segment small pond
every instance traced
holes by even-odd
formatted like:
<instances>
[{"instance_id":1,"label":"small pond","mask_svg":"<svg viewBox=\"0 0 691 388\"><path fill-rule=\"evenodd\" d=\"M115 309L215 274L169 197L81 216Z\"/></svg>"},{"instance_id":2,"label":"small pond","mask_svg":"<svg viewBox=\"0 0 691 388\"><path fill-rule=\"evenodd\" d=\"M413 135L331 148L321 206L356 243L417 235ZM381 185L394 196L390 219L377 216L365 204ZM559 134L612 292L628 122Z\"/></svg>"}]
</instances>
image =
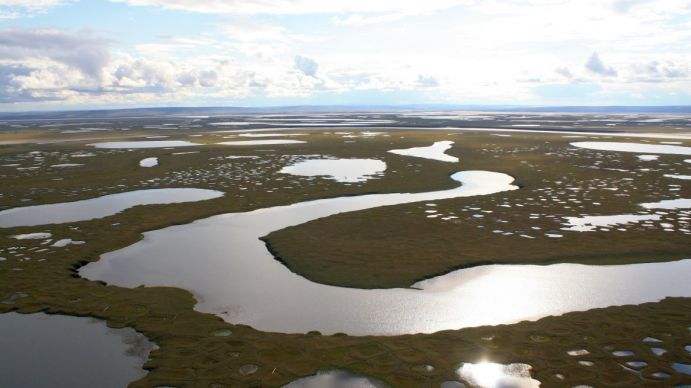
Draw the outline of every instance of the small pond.
<instances>
[{"instance_id":1,"label":"small pond","mask_svg":"<svg viewBox=\"0 0 691 388\"><path fill-rule=\"evenodd\" d=\"M116 329L108 328L105 322L89 318L54 315L39 313L29 315L14 313L0 314L0 387L80 387L121 388L144 376L146 372L142 367L154 345L143 336L132 329Z\"/></svg>"},{"instance_id":2,"label":"small pond","mask_svg":"<svg viewBox=\"0 0 691 388\"><path fill-rule=\"evenodd\" d=\"M225 145L237 146L258 145L274 145L293 144L297 144L306 143L306 141L286 139L277 139L273 140L251 140L231 141L221 142L216 144Z\"/></svg>"},{"instance_id":3,"label":"small pond","mask_svg":"<svg viewBox=\"0 0 691 388\"><path fill-rule=\"evenodd\" d=\"M341 182L353 183L366 181L382 173L386 170L386 163L380 160L372 159L307 159L283 168L278 172L282 173L300 176L321 176Z\"/></svg>"},{"instance_id":4,"label":"small pond","mask_svg":"<svg viewBox=\"0 0 691 388\"><path fill-rule=\"evenodd\" d=\"M446 151L452 148L454 141L438 141L427 147L416 147L405 149L399 149L389 150L388 152L400 155L416 157L429 159L453 163L457 163L459 159L453 156L445 154Z\"/></svg>"},{"instance_id":5,"label":"small pond","mask_svg":"<svg viewBox=\"0 0 691 388\"><path fill-rule=\"evenodd\" d=\"M75 222L99 218L112 215L138 205L165 204L206 200L220 197L225 194L219 191L203 189L185 188L169 188L167 189L154 189L140 190L108 195L95 198L77 201L13 208L0 211L0 228L4 227L29 226L58 223Z\"/></svg>"},{"instance_id":6,"label":"small pond","mask_svg":"<svg viewBox=\"0 0 691 388\"><path fill-rule=\"evenodd\" d=\"M691 147L680 146L676 145L647 144L641 143L615 142L600 142L594 141L592 142L574 142L570 144L580 148L585 148L594 150L628 152L655 154L668 154L691 155Z\"/></svg>"},{"instance_id":7,"label":"small pond","mask_svg":"<svg viewBox=\"0 0 691 388\"><path fill-rule=\"evenodd\" d=\"M152 148L184 147L187 146L198 146L202 144L193 143L188 141L169 140L171 141L126 141L104 142L88 144L97 148L116 149L129 149Z\"/></svg>"},{"instance_id":8,"label":"small pond","mask_svg":"<svg viewBox=\"0 0 691 388\"><path fill-rule=\"evenodd\" d=\"M148 168L157 166L159 163L159 161L157 157L149 157L142 159L139 163L140 167L143 167Z\"/></svg>"},{"instance_id":9,"label":"small pond","mask_svg":"<svg viewBox=\"0 0 691 388\"><path fill-rule=\"evenodd\" d=\"M283 386L283 388L384 388L389 386L378 380L343 370L330 370L328 371L320 371L315 375L301 378Z\"/></svg>"}]
</instances>

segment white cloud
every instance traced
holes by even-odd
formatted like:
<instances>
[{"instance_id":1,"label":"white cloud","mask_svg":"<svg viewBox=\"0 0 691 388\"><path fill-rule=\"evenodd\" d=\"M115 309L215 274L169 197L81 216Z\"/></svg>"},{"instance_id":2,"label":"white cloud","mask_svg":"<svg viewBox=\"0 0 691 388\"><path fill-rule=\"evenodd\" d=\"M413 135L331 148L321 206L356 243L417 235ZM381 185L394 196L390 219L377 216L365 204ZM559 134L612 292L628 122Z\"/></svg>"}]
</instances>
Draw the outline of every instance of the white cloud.
<instances>
[{"instance_id":1,"label":"white cloud","mask_svg":"<svg viewBox=\"0 0 691 388\"><path fill-rule=\"evenodd\" d=\"M428 88L435 87L439 86L439 82L435 77L431 76L427 76L419 75L417 79L417 84L422 87Z\"/></svg>"},{"instance_id":2,"label":"white cloud","mask_svg":"<svg viewBox=\"0 0 691 388\"><path fill-rule=\"evenodd\" d=\"M150 6L168 9L202 13L225 14L306 14L379 13L401 12L410 13L421 13L450 8L459 5L470 3L472 0L429 0L425 1L409 0L354 0L344 1L302 0L298 1L292 0L111 0L117 2L122 2L134 6Z\"/></svg>"},{"instance_id":3,"label":"white cloud","mask_svg":"<svg viewBox=\"0 0 691 388\"><path fill-rule=\"evenodd\" d=\"M99 78L101 70L109 60L109 52L107 48L107 42L86 31L72 33L56 29L6 29L0 31L0 61L4 62L29 60L29 59L54 61L78 70L88 77Z\"/></svg>"},{"instance_id":4,"label":"white cloud","mask_svg":"<svg viewBox=\"0 0 691 388\"><path fill-rule=\"evenodd\" d=\"M399 13L389 13L370 16L366 16L361 14L351 14L346 17L335 16L333 19L336 24L346 26L365 25L394 22L411 15L410 13L397 12Z\"/></svg>"},{"instance_id":5,"label":"white cloud","mask_svg":"<svg viewBox=\"0 0 691 388\"><path fill-rule=\"evenodd\" d=\"M594 73L604 76L612 77L616 77L618 74L616 70L613 67L605 65L603 61L602 61L597 53L593 53L589 58L585 65L586 69Z\"/></svg>"},{"instance_id":6,"label":"white cloud","mask_svg":"<svg viewBox=\"0 0 691 388\"><path fill-rule=\"evenodd\" d=\"M73 2L75 0L3 0L0 6L0 19L11 19L28 16L38 13L45 12L50 9L55 7Z\"/></svg>"},{"instance_id":7,"label":"white cloud","mask_svg":"<svg viewBox=\"0 0 691 388\"><path fill-rule=\"evenodd\" d=\"M238 41L247 42L275 41L286 42L291 40L295 37L287 31L284 27L280 26L243 19L236 18L224 22L219 28L225 33L228 38Z\"/></svg>"},{"instance_id":8,"label":"white cloud","mask_svg":"<svg viewBox=\"0 0 691 388\"><path fill-rule=\"evenodd\" d=\"M71 0L3 0L2 6L7 6L20 7L32 10L36 10L45 9L56 6L64 4L73 1Z\"/></svg>"},{"instance_id":9,"label":"white cloud","mask_svg":"<svg viewBox=\"0 0 691 388\"><path fill-rule=\"evenodd\" d=\"M634 76L635 80L647 82L661 82L668 81L671 79L686 79L691 77L691 72L689 69L688 65L681 65L669 60L665 61L658 61L654 60L642 63L636 63L631 66L631 70Z\"/></svg>"},{"instance_id":10,"label":"white cloud","mask_svg":"<svg viewBox=\"0 0 691 388\"><path fill-rule=\"evenodd\" d=\"M99 35L85 31L72 32L53 29L17 29L0 31L0 101L45 101L61 99L67 103L91 102L196 101L214 99L262 101L267 96L316 96L352 92L403 92L434 101L481 103L544 103L538 89L542 86L579 90L580 95L614 97L653 90L669 95L684 95L691 78L691 8L688 0L510 0L436 0L424 1L365 0L342 1L302 0L112 0L131 5L157 7L156 11L133 7L125 13L134 19L154 13L158 19L138 37L118 30L130 28L127 20L111 21ZM21 12L40 12L68 2L55 0L32 2L11 0ZM98 27L100 15L84 14L84 22ZM182 15L164 10L196 12L207 15ZM180 17L190 22L178 28ZM98 37L108 33L109 42Z\"/></svg>"},{"instance_id":11,"label":"white cloud","mask_svg":"<svg viewBox=\"0 0 691 388\"><path fill-rule=\"evenodd\" d=\"M612 5L613 9L617 12L624 13L629 12L633 8L638 5L652 1L650 0L615 0Z\"/></svg>"},{"instance_id":12,"label":"white cloud","mask_svg":"<svg viewBox=\"0 0 691 388\"><path fill-rule=\"evenodd\" d=\"M108 43L85 32L72 32L54 29L48 30L20 29L0 31L0 103L48 103L52 101L63 101L67 104L148 103L170 103L199 98L229 100L254 96L304 96L324 87L325 81L315 78L318 64L308 57L296 57L294 62L273 62L267 66L257 66L256 62L241 63L228 54L193 56L184 56L175 51L176 45L196 47L193 43L205 45L209 42L194 42L178 37L169 44L140 44L135 52L111 51Z\"/></svg>"},{"instance_id":13,"label":"white cloud","mask_svg":"<svg viewBox=\"0 0 691 388\"><path fill-rule=\"evenodd\" d=\"M297 69L305 75L315 77L318 69L318 65L316 61L310 58L300 55L294 56L294 65L296 69Z\"/></svg>"},{"instance_id":14,"label":"white cloud","mask_svg":"<svg viewBox=\"0 0 691 388\"><path fill-rule=\"evenodd\" d=\"M554 71L558 74L564 77L565 78L570 79L574 77L572 73L568 67L559 67Z\"/></svg>"}]
</instances>

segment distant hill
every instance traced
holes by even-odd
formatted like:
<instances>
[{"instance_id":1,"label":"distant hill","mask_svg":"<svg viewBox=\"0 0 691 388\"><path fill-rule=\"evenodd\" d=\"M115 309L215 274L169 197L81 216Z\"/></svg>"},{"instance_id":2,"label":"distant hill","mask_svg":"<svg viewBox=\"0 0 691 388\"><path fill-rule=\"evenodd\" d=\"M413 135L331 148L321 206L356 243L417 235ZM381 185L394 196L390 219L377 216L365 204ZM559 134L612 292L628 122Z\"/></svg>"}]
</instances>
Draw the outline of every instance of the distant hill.
<instances>
[{"instance_id":1,"label":"distant hill","mask_svg":"<svg viewBox=\"0 0 691 388\"><path fill-rule=\"evenodd\" d=\"M164 107L88 110L52 111L0 112L0 120L43 119L115 118L176 116L215 116L251 114L286 113L292 114L309 113L328 113L383 112L394 113L416 111L465 111L488 112L579 113L604 113L614 114L618 113L661 114L691 114L691 106L562 106L460 105L425 104L423 105L383 105L361 106L350 105L344 106L288 106L266 107Z\"/></svg>"}]
</instances>

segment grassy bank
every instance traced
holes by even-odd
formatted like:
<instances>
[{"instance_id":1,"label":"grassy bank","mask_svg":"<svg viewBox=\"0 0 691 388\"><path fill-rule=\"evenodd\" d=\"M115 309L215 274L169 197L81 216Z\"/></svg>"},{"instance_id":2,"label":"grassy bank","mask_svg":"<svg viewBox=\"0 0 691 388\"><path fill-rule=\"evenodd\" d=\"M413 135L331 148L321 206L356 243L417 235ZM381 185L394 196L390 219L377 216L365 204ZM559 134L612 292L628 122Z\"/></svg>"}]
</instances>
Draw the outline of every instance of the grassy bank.
<instances>
[{"instance_id":1,"label":"grassy bank","mask_svg":"<svg viewBox=\"0 0 691 388\"><path fill-rule=\"evenodd\" d=\"M274 232L265 237L269 249L293 271L319 283L361 288L408 287L416 281L458 269L487 264L551 264L555 263L620 264L674 260L691 256L689 212L684 210L646 210L638 204L691 195L691 182L668 178L664 174L683 174L689 171L683 155L663 155L656 162L641 162L634 153L600 152L569 147L570 137L538 135L514 135L510 137L466 134L457 138L453 151L461 160L457 168L461 170L486 170L503 172L514 176L521 189L487 196L469 197L383 207L331 216ZM614 225L607 231L578 232L567 230L567 216L631 214L659 212L660 221Z\"/></svg>"},{"instance_id":2,"label":"grassy bank","mask_svg":"<svg viewBox=\"0 0 691 388\"><path fill-rule=\"evenodd\" d=\"M0 293L0 311L38 312L97 317L113 327L133 327L159 345L145 366L150 372L131 386L221 387L230 386L278 386L323 369L346 369L375 377L397 387L438 386L442 381L456 379L455 371L461 362L525 362L535 367L534 376L545 386L639 384L666 386L690 382L688 377L671 369L671 362L691 363L690 355L682 348L691 342L688 326L691 321L691 298L676 298L639 306L614 307L508 325L392 337L265 333L246 326L229 324L215 316L194 311L195 300L187 290L163 287L121 288L79 278L74 270L104 253L133 244L145 232L225 212L237 212L319 198L378 192L430 191L453 187L447 176L458 169L483 169L505 172L516 176L524 189L495 196L436 202L438 211L457 211L456 206L469 206L496 211L504 200L528 202L529 191L561 176L569 177L577 169L565 170L566 159L557 166L553 159L540 161L541 142L526 139L420 132L401 132L382 137L351 139L332 134L309 135L309 144L240 149L209 145L172 150L105 151L89 148L80 143L2 146L0 153L3 163L38 167L31 170L2 169L2 206L9 207L73 200L138 189L165 187L198 187L225 191L223 198L195 203L142 206L102 219L56 225L2 229L0 237ZM314 251L327 244L374 253L381 249L372 240L381 238L385 253L408 247L419 250L399 255L398 259L425 253L414 246L435 237L452 238L444 230L453 230L454 243L488 240L483 249L492 251L500 245L481 228L455 229L467 223L429 225L421 203L333 216L319 221L352 237L350 244L330 240L312 229L312 223L276 232L278 236L289 232ZM328 180L291 177L276 173L285 163L313 154L341 157L379 157L389 164L386 177L348 186ZM378 281L364 277L374 287L384 287L436 273L459 263L442 261L437 267L421 267L405 274L379 269L393 266L391 256L380 259L373 253L368 271L379 274ZM458 142L450 153L461 157L461 166L387 154L386 149L416 146L447 139ZM663 181L653 177L643 186L631 187L627 201L609 201L606 190L599 194L607 212L628 211L631 202L653 198ZM73 238L87 243L59 248L45 247L40 240L14 240L12 234L39 232L51 232L54 238ZM277 236L275 245L291 268L310 278L336 273L337 268L297 269L300 252L290 252ZM641 340L649 335L662 339L669 353L657 358ZM333 266L341 265L342 278L326 282L346 284L359 276L336 257ZM653 237L679 251L684 236L669 233ZM621 362L643 359L650 365L639 375L621 367ZM567 350L588 348L593 366L582 365ZM139 159L159 156L160 166L148 169L138 167ZM58 170L48 166L81 159L85 166ZM354 222L339 223L342 217L363 217L369 220L356 230ZM407 243L400 236L409 229L420 233L420 240ZM621 349L635 351L635 357L617 359L610 352ZM590 179L610 179L612 171L588 171ZM220 135L205 135L194 139L205 144L220 141ZM630 239L612 240L609 232L607 241L621 248L632 244ZM251 375L240 374L240 368L251 363L259 368ZM550 240L544 240L542 252L560 251ZM96 154L83 159L64 156L84 151ZM660 370L671 376L661 381L651 375ZM261 156L255 159L225 159L231 155ZM498 150L527 149L509 156ZM442 248L428 261L447 256ZM233 331L230 336L216 336L222 330ZM587 163L591 157L584 153L579 162ZM521 227L519 221L524 213L518 212L515 228ZM28 153L41 151L40 161ZM173 155L187 150L200 153ZM563 209L563 203L547 210ZM307 238L320 242L305 244Z\"/></svg>"}]
</instances>

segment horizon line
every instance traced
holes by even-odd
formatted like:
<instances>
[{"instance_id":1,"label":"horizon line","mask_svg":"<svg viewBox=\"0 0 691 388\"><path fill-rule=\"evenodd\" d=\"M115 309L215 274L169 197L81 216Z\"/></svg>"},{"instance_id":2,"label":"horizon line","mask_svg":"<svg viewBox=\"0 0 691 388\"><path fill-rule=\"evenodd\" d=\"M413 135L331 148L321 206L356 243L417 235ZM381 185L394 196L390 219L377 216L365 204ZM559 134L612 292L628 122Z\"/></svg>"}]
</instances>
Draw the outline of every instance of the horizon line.
<instances>
[{"instance_id":1,"label":"horizon line","mask_svg":"<svg viewBox=\"0 0 691 388\"><path fill-rule=\"evenodd\" d=\"M520 112L520 109L537 110L548 110L553 113L559 113L558 109L568 109L570 113L574 113L578 109L590 110L607 109L626 109L628 113L636 113L630 109L643 109L647 110L664 109L688 109L688 112L654 112L658 113L691 113L691 105L680 104L676 105L625 105L621 104L603 105L533 105L511 104L465 104L443 103L415 103L411 104L314 104L272 105L162 105L127 107L120 107L49 109L4 111L0 109L0 115L29 114L93 112L104 111L108 112L144 110L185 109L189 110L198 109L260 110L303 109L313 108L322 110L330 108L347 109L359 109L388 108L405 109L440 108L446 110L456 109L460 110L477 111L485 110L494 111L509 111Z\"/></svg>"}]
</instances>

